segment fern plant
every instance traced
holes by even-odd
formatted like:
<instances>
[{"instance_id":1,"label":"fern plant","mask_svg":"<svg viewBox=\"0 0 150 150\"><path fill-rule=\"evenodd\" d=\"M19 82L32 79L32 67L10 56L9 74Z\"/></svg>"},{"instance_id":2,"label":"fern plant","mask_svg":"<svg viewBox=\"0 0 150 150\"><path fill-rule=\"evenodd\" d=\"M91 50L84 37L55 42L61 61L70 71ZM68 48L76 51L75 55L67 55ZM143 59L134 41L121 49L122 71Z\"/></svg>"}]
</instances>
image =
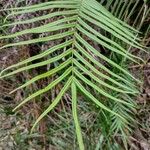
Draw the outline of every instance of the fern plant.
<instances>
[{"instance_id":1,"label":"fern plant","mask_svg":"<svg viewBox=\"0 0 150 150\"><path fill-rule=\"evenodd\" d=\"M41 114L32 127L31 132L43 117L44 117L58 105L63 96L67 91L71 91L72 105L72 114L74 121L76 133L80 150L85 150L84 145L77 109L78 97L78 93L83 93L84 96L101 109L112 114L112 121L114 116L116 117L118 122L118 126L113 126L117 133L119 129L122 130L122 124L126 124L128 129L130 118L126 115L122 116L103 101L104 96L107 102L113 101L119 105L126 108L127 112L135 108L134 102L129 99L122 99L117 97L116 94L110 94L110 92L122 95L126 94L130 96L139 93L134 86L134 81L141 82L136 79L124 68L120 65L116 63L102 53L102 51L99 47L108 51L116 53L119 56L134 62L138 62L139 58L130 53L122 46L103 34L103 31L129 45L139 49L143 49L138 42L139 38L135 38L135 34L137 31L123 22L116 18L99 3L95 0L53 0L48 2L43 2L34 5L14 8L6 9L4 10L12 12L6 17L5 21L10 17L44 10L53 9L53 12L45 15L25 20L19 20L16 22L5 23L0 27L10 27L16 25L35 23L47 19L51 19L52 21L46 24L7 35L1 35L0 40L9 39L28 34L35 34L50 33L48 36L31 39L14 43L10 43L0 48L1 49L17 46L26 45L37 43L53 41L61 41L60 43L36 55L11 66L1 71L1 75L0 78L8 77L16 74L20 72L43 66L50 64L53 64L53 68L42 74L36 76L11 92L12 93L18 90L26 87L41 79L56 76L57 78L44 88L39 90L25 98L14 110L16 110L34 98L54 88L57 84L62 83L63 87L55 99L51 100L49 107ZM49 56L54 53L58 55L49 58L43 61L39 59ZM118 74L112 71L112 68L116 68L120 73ZM92 91L96 91L98 96L93 95ZM36 60L40 61L36 63L31 63ZM98 46L100 47L95 46L95 42Z\"/></svg>"}]
</instances>

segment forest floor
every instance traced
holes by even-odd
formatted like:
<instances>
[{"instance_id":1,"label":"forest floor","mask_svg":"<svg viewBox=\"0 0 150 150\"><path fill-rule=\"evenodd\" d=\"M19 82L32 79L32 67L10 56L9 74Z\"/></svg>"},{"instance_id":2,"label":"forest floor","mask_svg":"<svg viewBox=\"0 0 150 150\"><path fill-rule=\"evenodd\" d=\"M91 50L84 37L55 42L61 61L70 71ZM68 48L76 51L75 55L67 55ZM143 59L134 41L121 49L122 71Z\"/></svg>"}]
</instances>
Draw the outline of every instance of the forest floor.
<instances>
[{"instance_id":1,"label":"forest floor","mask_svg":"<svg viewBox=\"0 0 150 150\"><path fill-rule=\"evenodd\" d=\"M8 93L13 90L13 88L20 82L19 75L18 79L12 78L11 78L4 80L0 80L0 150L38 150L47 149L41 144L37 145L39 144L37 143L44 139L43 138L42 136L33 134L34 135L29 135L29 128L30 130L29 124L30 116L32 112L32 108L31 110L30 112L25 106L25 108L20 111L22 112L16 113L12 112L12 110L16 105L17 101L18 101L22 98L22 94L20 90L16 93L11 95ZM6 52L1 52L0 55L0 68L4 68L9 65L14 63L20 58L22 58L22 51L20 55L20 53L16 53L10 52L9 50ZM26 52L25 50L23 53ZM51 149L54 150L56 149Z\"/></svg>"},{"instance_id":2,"label":"forest floor","mask_svg":"<svg viewBox=\"0 0 150 150\"><path fill-rule=\"evenodd\" d=\"M19 101L22 96L22 94L19 90L16 94L10 96L9 92L15 87L17 81L18 82L20 82L18 77L18 81L14 78L10 78L10 79L0 81L0 150L39 150L43 149L56 150L58 149L50 147L48 148L44 147L43 144L39 144L42 138L43 140L43 136L37 135L35 135L29 136L29 121L30 117L28 116L32 114L33 113L26 113L28 112L28 108L26 108L22 109L20 113L18 114L12 112L12 110L17 102ZM150 95L150 55L145 55L144 58L147 62L145 65L131 65L130 69L133 74L138 78L139 78L144 81L140 88L141 92L141 94L136 97L135 98L135 99L139 105L139 108L137 114L137 119L138 125L135 129L133 136L131 137L130 144L132 148L130 149L135 150L150 150ZM0 53L0 68L4 68L9 65L16 62L16 58L22 57L22 52L21 50L21 54L15 53L17 54L11 53L10 54L8 50L7 52L4 52Z\"/></svg>"}]
</instances>

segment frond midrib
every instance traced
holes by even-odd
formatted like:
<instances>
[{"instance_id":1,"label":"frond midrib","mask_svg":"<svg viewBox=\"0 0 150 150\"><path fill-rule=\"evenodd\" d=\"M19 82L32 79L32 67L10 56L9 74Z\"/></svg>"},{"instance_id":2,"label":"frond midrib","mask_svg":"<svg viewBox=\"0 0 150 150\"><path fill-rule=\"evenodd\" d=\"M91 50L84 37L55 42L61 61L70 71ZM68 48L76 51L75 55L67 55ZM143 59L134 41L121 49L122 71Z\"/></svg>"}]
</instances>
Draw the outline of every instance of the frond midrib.
<instances>
[{"instance_id":1,"label":"frond midrib","mask_svg":"<svg viewBox=\"0 0 150 150\"><path fill-rule=\"evenodd\" d=\"M75 44L76 38L75 34L77 30L78 21L80 12L82 7L82 4L84 0L80 0L79 4L79 8L77 9L77 13L78 15L76 19L75 25L73 30L74 30L73 38L72 45L72 72L73 80L75 76L74 69L74 58ZM75 82L75 80L72 81Z\"/></svg>"}]
</instances>

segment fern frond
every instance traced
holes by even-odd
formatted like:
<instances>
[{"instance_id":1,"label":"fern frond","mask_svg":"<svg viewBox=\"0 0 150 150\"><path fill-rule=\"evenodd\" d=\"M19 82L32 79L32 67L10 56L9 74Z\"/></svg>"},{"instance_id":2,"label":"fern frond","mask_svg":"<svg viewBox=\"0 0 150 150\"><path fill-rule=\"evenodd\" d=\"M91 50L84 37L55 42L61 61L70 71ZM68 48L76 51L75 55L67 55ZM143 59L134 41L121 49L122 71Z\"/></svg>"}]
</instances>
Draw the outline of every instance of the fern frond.
<instances>
[{"instance_id":1,"label":"fern frond","mask_svg":"<svg viewBox=\"0 0 150 150\"><path fill-rule=\"evenodd\" d=\"M139 81L124 68L103 54L91 44L87 41L91 41L103 47L107 50L116 53L121 57L125 57L131 61L136 62L141 59L131 54L124 48L120 45L102 34L101 30L105 31L127 44L139 49L143 49L139 43L134 38L134 30L127 25L116 18L110 13L100 4L95 0L53 0L51 1L30 6L7 9L13 12L8 15L6 19L12 16L50 9L60 9L60 11L53 12L53 13L26 20L19 20L16 22L5 24L1 27L9 27L20 24L36 23L38 21L55 17L58 19L41 26L6 35L1 36L0 39L8 39L13 38L31 33L34 34L38 34L46 32L52 34L45 37L41 37L29 40L17 42L18 43L10 43L0 48L1 49L10 47L43 42L56 41L62 39L60 43L37 55L9 67L3 70L0 77L1 78L7 77L18 73L24 71L54 63L59 61L58 65L45 73L38 75L13 91L12 92L26 87L43 78L46 78L52 76L56 76L60 71L63 72L60 76L44 88L37 91L22 101L14 110L19 108L34 98L50 90L58 84L63 83L64 85L57 97L53 101L48 108L42 113L33 126L32 131L39 121L57 106L66 91L70 88L72 96L72 111L75 124L78 141L80 149L84 150L84 148L81 130L79 124L79 120L77 116L77 99L78 89L96 105L109 112L113 115L120 118L124 122L128 122L126 118L110 108L104 105L100 97L96 97L92 94L92 90L96 91L103 97L104 97L109 101L113 101L118 104L123 104L128 107L134 108L135 106L131 103L115 97L107 92L108 89L120 93L135 94L139 92L132 87L132 83L118 74L114 73L111 69L112 67L118 69L123 74L130 77L135 81ZM59 52L59 55L37 63L32 64L33 61L48 56L55 52ZM84 85L90 86L91 90L90 91L89 92ZM89 76L91 80L86 77L85 74ZM104 62L109 65L105 67ZM12 69L16 69L10 73Z\"/></svg>"}]
</instances>

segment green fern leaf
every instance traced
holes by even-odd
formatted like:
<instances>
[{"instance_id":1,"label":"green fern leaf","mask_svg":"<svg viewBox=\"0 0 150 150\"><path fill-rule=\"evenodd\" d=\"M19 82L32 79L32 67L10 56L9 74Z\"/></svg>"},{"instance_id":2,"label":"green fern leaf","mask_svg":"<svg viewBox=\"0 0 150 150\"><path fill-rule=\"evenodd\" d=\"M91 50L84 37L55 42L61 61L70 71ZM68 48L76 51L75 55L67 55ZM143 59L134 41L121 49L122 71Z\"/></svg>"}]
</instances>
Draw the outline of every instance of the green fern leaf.
<instances>
[{"instance_id":1,"label":"green fern leaf","mask_svg":"<svg viewBox=\"0 0 150 150\"><path fill-rule=\"evenodd\" d=\"M60 101L67 90L71 88L72 102L72 112L76 130L77 137L80 149L85 150L77 111L78 89L96 105L101 108L109 112L113 115L120 118L124 122L128 122L126 118L103 104L100 97L96 97L83 86L85 85L89 86L92 90L96 90L101 96L106 97L107 100L114 101L117 103L125 105L125 107L129 107L134 108L133 103L127 102L122 99L117 98L107 92L108 89L119 93L134 94L138 93L138 91L134 89L129 81L118 74L114 73L110 68L105 66L102 62L106 62L110 66L120 70L120 72L136 81L140 82L132 76L127 70L104 55L96 48L88 42L89 40L100 45L109 51L116 53L121 57L125 57L130 60L136 62L141 59L131 54L119 44L105 36L99 31L103 30L107 32L125 43L139 49L143 49L139 43L134 39L135 35L134 34L135 30L130 27L116 18L95 0L54 0L30 6L6 9L13 12L7 16L5 22L9 17L18 15L28 13L50 9L59 9L61 10L49 14L26 20L19 20L19 21L2 25L2 27L10 27L15 25L32 23L46 19L49 19L54 17L58 19L44 25L14 33L14 34L0 36L0 40L5 39L15 38L16 36L20 36L31 33L34 34L38 34L46 32L53 33L52 35L14 43L10 43L0 48L1 49L10 47L50 41L63 39L63 42L50 48L39 54L9 67L3 70L0 77L1 78L7 77L18 73L24 71L54 63L58 61L61 63L55 67L48 71L33 78L11 92L24 88L43 78L57 75L59 71L63 72L57 79L44 88L37 91L26 98L13 110L16 110L34 98L50 90L58 84L63 82L64 86L60 92L47 109L42 113L33 126L32 131L41 119L57 106ZM56 56L35 64L31 64L32 61L48 56L53 53L58 51L62 53ZM92 80L88 79L84 74L88 75ZM14 69L14 71L8 72Z\"/></svg>"}]
</instances>

